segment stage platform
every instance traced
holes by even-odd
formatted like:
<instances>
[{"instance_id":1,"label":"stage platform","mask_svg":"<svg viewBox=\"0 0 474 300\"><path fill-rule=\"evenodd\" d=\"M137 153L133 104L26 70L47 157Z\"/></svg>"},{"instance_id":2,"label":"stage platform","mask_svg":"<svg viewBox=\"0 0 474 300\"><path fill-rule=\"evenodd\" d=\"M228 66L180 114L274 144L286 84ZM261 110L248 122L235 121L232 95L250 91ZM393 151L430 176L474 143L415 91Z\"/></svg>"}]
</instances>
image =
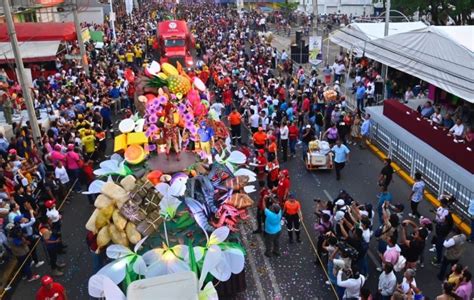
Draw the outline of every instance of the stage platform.
<instances>
[{"instance_id":1,"label":"stage platform","mask_svg":"<svg viewBox=\"0 0 474 300\"><path fill-rule=\"evenodd\" d=\"M184 170L196 162L196 154L193 152L182 152L179 157L180 159L178 162L176 159L176 154L171 153L168 160L165 154L163 153L156 155L151 156L146 162L148 169L153 170L159 170L165 173L170 174L182 171Z\"/></svg>"}]
</instances>

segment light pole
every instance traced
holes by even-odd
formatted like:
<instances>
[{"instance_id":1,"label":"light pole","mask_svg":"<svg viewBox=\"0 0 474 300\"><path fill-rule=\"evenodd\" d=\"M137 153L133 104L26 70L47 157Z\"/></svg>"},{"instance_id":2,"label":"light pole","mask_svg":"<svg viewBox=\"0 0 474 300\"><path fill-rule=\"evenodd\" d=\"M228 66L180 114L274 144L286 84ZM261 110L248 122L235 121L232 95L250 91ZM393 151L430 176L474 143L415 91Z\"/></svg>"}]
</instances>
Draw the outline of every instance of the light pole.
<instances>
[{"instance_id":1,"label":"light pole","mask_svg":"<svg viewBox=\"0 0 474 300\"><path fill-rule=\"evenodd\" d=\"M113 38L114 42L116 39L115 20L116 18L115 14L113 10L113 0L109 0L110 7L109 20L110 21L112 30Z\"/></svg>"},{"instance_id":2,"label":"light pole","mask_svg":"<svg viewBox=\"0 0 474 300\"><path fill-rule=\"evenodd\" d=\"M73 15L75 26L77 37L78 42L80 50L82 65L83 68L86 75L86 76L90 76L89 71L88 60L84 43L82 35L82 29L80 25L79 19L77 11L78 3L77 5L77 0L74 0L73 7Z\"/></svg>"},{"instance_id":3,"label":"light pole","mask_svg":"<svg viewBox=\"0 0 474 300\"><path fill-rule=\"evenodd\" d=\"M385 22L384 32L384 36L388 36L389 30L390 16L390 12L391 0L386 0ZM388 77L388 66L385 64L382 65L382 70L381 74L384 81L383 87L384 87L383 95L383 99L385 100L387 96L387 92L386 85Z\"/></svg>"},{"instance_id":4,"label":"light pole","mask_svg":"<svg viewBox=\"0 0 474 300\"><path fill-rule=\"evenodd\" d=\"M8 29L8 31L17 69L18 80L20 84L27 108L28 116L30 122L34 143L40 151L41 139L41 135L31 95L31 91L26 82L26 78L25 71L19 47L10 6L9 0L3 0L3 7Z\"/></svg>"}]
</instances>

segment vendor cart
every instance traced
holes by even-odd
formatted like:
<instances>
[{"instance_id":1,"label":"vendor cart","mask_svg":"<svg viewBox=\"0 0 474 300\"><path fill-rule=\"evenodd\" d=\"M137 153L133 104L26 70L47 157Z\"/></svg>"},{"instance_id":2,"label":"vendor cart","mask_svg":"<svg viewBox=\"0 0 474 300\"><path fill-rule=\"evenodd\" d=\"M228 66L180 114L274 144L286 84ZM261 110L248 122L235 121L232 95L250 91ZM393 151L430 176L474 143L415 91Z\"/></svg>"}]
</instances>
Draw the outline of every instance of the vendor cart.
<instances>
[{"instance_id":1,"label":"vendor cart","mask_svg":"<svg viewBox=\"0 0 474 300\"><path fill-rule=\"evenodd\" d=\"M308 171L317 170L330 170L334 168L333 159L333 154L330 150L329 144L326 141L316 140L309 143L309 147L307 153L305 164Z\"/></svg>"}]
</instances>

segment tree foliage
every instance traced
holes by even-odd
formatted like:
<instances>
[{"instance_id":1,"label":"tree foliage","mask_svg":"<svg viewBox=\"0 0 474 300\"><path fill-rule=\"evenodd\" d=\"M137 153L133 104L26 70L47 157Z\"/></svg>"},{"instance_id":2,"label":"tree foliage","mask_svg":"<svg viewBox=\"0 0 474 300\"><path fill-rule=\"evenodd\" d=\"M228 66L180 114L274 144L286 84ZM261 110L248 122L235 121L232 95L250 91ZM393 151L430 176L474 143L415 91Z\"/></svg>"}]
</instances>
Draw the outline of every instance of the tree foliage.
<instances>
[{"instance_id":1,"label":"tree foliage","mask_svg":"<svg viewBox=\"0 0 474 300\"><path fill-rule=\"evenodd\" d=\"M473 20L471 18L472 0L409 0L411 1L403 0L392 0L391 8L402 11L405 15L412 15L419 10L420 16L424 15L428 16L432 24L437 25L444 25L448 23L449 17L451 17L457 25L463 25L472 24Z\"/></svg>"},{"instance_id":2,"label":"tree foliage","mask_svg":"<svg viewBox=\"0 0 474 300\"><path fill-rule=\"evenodd\" d=\"M287 0L284 2L278 3L278 7L282 13L284 15L287 17L298 8L299 3L297 2L291 2Z\"/></svg>"}]
</instances>

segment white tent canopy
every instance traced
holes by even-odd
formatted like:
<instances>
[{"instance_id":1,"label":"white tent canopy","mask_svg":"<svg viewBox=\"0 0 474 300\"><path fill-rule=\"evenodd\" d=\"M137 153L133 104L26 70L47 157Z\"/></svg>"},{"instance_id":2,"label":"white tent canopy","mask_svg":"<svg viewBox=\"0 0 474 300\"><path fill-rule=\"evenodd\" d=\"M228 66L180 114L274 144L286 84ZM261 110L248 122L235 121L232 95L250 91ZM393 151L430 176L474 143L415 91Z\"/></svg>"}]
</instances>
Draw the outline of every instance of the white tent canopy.
<instances>
[{"instance_id":1,"label":"white tent canopy","mask_svg":"<svg viewBox=\"0 0 474 300\"><path fill-rule=\"evenodd\" d=\"M384 23L352 23L330 34L330 40L334 43L339 45L347 49L351 49L358 52L362 53L364 49L366 42L385 37L384 36L385 27ZM428 27L422 22L394 22L390 23L388 36Z\"/></svg>"},{"instance_id":2,"label":"white tent canopy","mask_svg":"<svg viewBox=\"0 0 474 300\"><path fill-rule=\"evenodd\" d=\"M24 61L41 61L54 60L59 48L60 41L34 41L30 42L19 42L20 53ZM14 56L12 48L10 42L0 42L0 61L10 60L14 60Z\"/></svg>"},{"instance_id":3,"label":"white tent canopy","mask_svg":"<svg viewBox=\"0 0 474 300\"><path fill-rule=\"evenodd\" d=\"M432 26L411 30L383 37L377 37L381 29L374 29L373 33L361 30L359 26L350 28L356 33L349 32L351 40L331 37L332 41L346 48L362 48L366 56L401 71L421 79L474 104L474 26ZM368 25L379 26L383 29L384 23L376 23L374 24L364 24L368 29ZM364 35L368 37L372 36L372 39L364 38Z\"/></svg>"}]
</instances>

